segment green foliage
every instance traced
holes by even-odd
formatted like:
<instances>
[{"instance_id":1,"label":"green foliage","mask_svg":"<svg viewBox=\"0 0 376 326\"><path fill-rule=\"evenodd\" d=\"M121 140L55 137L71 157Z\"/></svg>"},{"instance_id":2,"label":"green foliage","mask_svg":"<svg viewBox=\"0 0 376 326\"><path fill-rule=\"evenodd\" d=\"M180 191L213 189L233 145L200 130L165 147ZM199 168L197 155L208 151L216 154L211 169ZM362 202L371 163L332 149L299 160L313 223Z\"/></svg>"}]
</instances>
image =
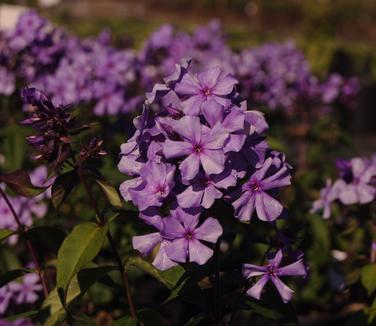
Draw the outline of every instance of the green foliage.
<instances>
[{"instance_id":1,"label":"green foliage","mask_svg":"<svg viewBox=\"0 0 376 326\"><path fill-rule=\"evenodd\" d=\"M100 267L95 267L85 268L78 272L78 274L74 275L70 283L66 292L66 306L64 307L61 302L58 292L56 288L52 291L42 305L39 315L39 320L42 321L44 326L58 326L64 321L69 311L70 314L70 308L78 298L82 296L92 285L110 272L114 270L115 268L111 266L102 266Z\"/></svg>"},{"instance_id":2,"label":"green foliage","mask_svg":"<svg viewBox=\"0 0 376 326\"><path fill-rule=\"evenodd\" d=\"M51 199L53 204L55 208L59 207L68 196L76 185L78 184L78 180L79 180L76 170L71 170L69 171L64 173L58 176L52 186L51 195Z\"/></svg>"},{"instance_id":3,"label":"green foliage","mask_svg":"<svg viewBox=\"0 0 376 326\"><path fill-rule=\"evenodd\" d=\"M105 240L108 229L108 225L100 226L89 222L87 223L82 223L77 225L73 230L65 239L58 253L57 260L57 289L61 288L65 292L73 276L96 257L102 247Z\"/></svg>"},{"instance_id":4,"label":"green foliage","mask_svg":"<svg viewBox=\"0 0 376 326\"><path fill-rule=\"evenodd\" d=\"M108 200L111 205L115 207L122 207L122 202L117 190L106 180L104 179L96 179L97 184L98 184Z\"/></svg>"},{"instance_id":5,"label":"green foliage","mask_svg":"<svg viewBox=\"0 0 376 326\"><path fill-rule=\"evenodd\" d=\"M376 264L370 264L363 267L361 273L361 281L363 286L367 289L368 295L371 295L376 289Z\"/></svg>"},{"instance_id":6,"label":"green foliage","mask_svg":"<svg viewBox=\"0 0 376 326\"><path fill-rule=\"evenodd\" d=\"M2 181L12 190L17 194L21 196L28 197L34 197L41 193L45 191L45 188L41 187L35 187L31 182L29 174L23 170L19 170L8 174L0 175L0 181Z\"/></svg>"},{"instance_id":7,"label":"green foliage","mask_svg":"<svg viewBox=\"0 0 376 326\"><path fill-rule=\"evenodd\" d=\"M12 235L15 234L15 231L6 229L1 229L0 232L0 241L2 241L6 239Z\"/></svg>"}]
</instances>

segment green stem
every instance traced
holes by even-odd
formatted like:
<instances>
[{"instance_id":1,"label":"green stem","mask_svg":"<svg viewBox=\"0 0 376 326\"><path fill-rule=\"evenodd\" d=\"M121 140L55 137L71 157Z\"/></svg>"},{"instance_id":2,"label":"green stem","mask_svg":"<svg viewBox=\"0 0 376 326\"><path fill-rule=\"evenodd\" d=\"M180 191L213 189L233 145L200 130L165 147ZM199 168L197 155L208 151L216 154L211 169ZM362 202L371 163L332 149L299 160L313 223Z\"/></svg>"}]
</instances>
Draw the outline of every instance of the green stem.
<instances>
[{"instance_id":1,"label":"green stem","mask_svg":"<svg viewBox=\"0 0 376 326\"><path fill-rule=\"evenodd\" d=\"M109 229L107 235L108 240L114 257L118 267L118 270L121 274L126 298L127 298L130 310L131 316L136 319L136 309L132 297L130 290L128 275L125 269L115 244L112 236ZM84 176L81 168L79 166L78 172L80 179L84 186L87 194L91 203L91 205L95 211L98 219L98 225L102 226L108 223L106 219L101 213L90 188Z\"/></svg>"}]
</instances>

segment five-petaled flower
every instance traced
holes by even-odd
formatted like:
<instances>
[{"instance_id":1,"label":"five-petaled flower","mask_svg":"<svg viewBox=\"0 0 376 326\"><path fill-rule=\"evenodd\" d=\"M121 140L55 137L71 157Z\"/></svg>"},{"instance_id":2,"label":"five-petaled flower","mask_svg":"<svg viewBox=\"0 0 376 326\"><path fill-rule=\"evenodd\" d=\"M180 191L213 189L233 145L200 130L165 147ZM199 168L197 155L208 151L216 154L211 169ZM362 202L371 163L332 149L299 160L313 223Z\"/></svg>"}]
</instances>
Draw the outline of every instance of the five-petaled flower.
<instances>
[{"instance_id":1,"label":"five-petaled flower","mask_svg":"<svg viewBox=\"0 0 376 326\"><path fill-rule=\"evenodd\" d=\"M262 291L268 281L271 280L277 289L284 303L290 301L294 291L283 283L280 278L282 276L301 276L305 277L307 274L307 269L303 262L303 257L291 264L281 267L280 266L283 256L282 250L278 250L274 257L274 258L269 260L269 264L264 266L259 266L251 264L243 264L243 276L247 279L258 276L262 276L252 287L248 289L246 294L256 299L260 299Z\"/></svg>"}]
</instances>

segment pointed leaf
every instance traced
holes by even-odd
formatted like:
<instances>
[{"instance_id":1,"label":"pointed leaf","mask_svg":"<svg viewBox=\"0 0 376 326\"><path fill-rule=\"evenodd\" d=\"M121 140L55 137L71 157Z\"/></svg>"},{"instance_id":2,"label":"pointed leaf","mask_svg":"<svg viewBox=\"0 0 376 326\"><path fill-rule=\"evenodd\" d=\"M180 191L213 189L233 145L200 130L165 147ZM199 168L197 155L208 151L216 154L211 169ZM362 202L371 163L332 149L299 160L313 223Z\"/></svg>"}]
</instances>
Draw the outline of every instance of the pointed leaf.
<instances>
[{"instance_id":1,"label":"pointed leaf","mask_svg":"<svg viewBox=\"0 0 376 326\"><path fill-rule=\"evenodd\" d=\"M110 272L116 269L114 266L103 266L99 267L92 267L83 269L73 277L66 292L66 306L68 307L71 305L89 289L94 283L98 281ZM57 326L62 324L67 315L65 310L61 303L56 287L43 303L39 316L39 319L44 326Z\"/></svg>"},{"instance_id":2,"label":"pointed leaf","mask_svg":"<svg viewBox=\"0 0 376 326\"><path fill-rule=\"evenodd\" d=\"M44 187L35 187L31 182L29 174L23 170L19 170L5 175L0 175L0 180L7 184L7 186L17 194L21 196L28 197L34 197L39 194L45 191L47 189Z\"/></svg>"},{"instance_id":3,"label":"pointed leaf","mask_svg":"<svg viewBox=\"0 0 376 326\"><path fill-rule=\"evenodd\" d=\"M71 192L75 186L79 183L79 179L77 174L75 170L72 170L58 176L52 186L51 193L51 197L53 205L56 208L60 206L61 204L67 197Z\"/></svg>"},{"instance_id":4,"label":"pointed leaf","mask_svg":"<svg viewBox=\"0 0 376 326\"><path fill-rule=\"evenodd\" d=\"M0 241L2 241L6 239L10 236L16 233L17 232L12 230L6 229L1 229L0 232Z\"/></svg>"},{"instance_id":5,"label":"pointed leaf","mask_svg":"<svg viewBox=\"0 0 376 326\"><path fill-rule=\"evenodd\" d=\"M117 190L106 180L104 179L96 179L96 181L105 195L111 205L115 207L122 207L122 202Z\"/></svg>"},{"instance_id":6,"label":"pointed leaf","mask_svg":"<svg viewBox=\"0 0 376 326\"><path fill-rule=\"evenodd\" d=\"M361 271L361 281L363 286L367 289L368 295L371 295L376 289L376 264L371 264L364 266Z\"/></svg>"},{"instance_id":7,"label":"pointed leaf","mask_svg":"<svg viewBox=\"0 0 376 326\"><path fill-rule=\"evenodd\" d=\"M106 235L108 229L108 225L102 226L101 227L93 223L87 222L76 226L70 234L66 237L59 250L57 258L57 287L62 288L65 292L72 277L76 274L86 265L96 257L103 245Z\"/></svg>"}]
</instances>

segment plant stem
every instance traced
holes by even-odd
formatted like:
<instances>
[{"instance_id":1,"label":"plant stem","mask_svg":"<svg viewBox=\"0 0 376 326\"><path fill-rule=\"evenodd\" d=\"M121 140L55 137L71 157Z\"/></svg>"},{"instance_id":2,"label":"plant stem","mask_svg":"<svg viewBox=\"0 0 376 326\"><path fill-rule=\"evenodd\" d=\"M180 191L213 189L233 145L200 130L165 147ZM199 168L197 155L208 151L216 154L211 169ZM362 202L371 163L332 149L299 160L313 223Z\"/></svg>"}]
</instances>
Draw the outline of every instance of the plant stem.
<instances>
[{"instance_id":1,"label":"plant stem","mask_svg":"<svg viewBox=\"0 0 376 326\"><path fill-rule=\"evenodd\" d=\"M134 318L136 318L136 309L131 295L129 283L128 276L116 247L112 236L109 229L107 235L108 240L113 254L115 259L118 266L118 269L122 277L123 286L124 286L125 295L128 301L129 306L131 315ZM99 220L98 224L103 226L103 225L107 224L107 220L100 212L98 205L93 196L92 192L87 183L83 175L81 168L78 168L78 172L80 179L84 186L87 194L91 203L91 205L95 211L97 215Z\"/></svg>"},{"instance_id":2,"label":"plant stem","mask_svg":"<svg viewBox=\"0 0 376 326\"><path fill-rule=\"evenodd\" d=\"M40 279L43 288L43 292L45 299L48 295L48 290L46 282L43 275L39 261L37 257L35 249L29 237L27 230L23 224L22 224L20 219L9 199L5 193L0 186L0 193L3 198L7 204L13 215L16 222L17 223L19 232L21 233L25 240L32 259Z\"/></svg>"}]
</instances>

